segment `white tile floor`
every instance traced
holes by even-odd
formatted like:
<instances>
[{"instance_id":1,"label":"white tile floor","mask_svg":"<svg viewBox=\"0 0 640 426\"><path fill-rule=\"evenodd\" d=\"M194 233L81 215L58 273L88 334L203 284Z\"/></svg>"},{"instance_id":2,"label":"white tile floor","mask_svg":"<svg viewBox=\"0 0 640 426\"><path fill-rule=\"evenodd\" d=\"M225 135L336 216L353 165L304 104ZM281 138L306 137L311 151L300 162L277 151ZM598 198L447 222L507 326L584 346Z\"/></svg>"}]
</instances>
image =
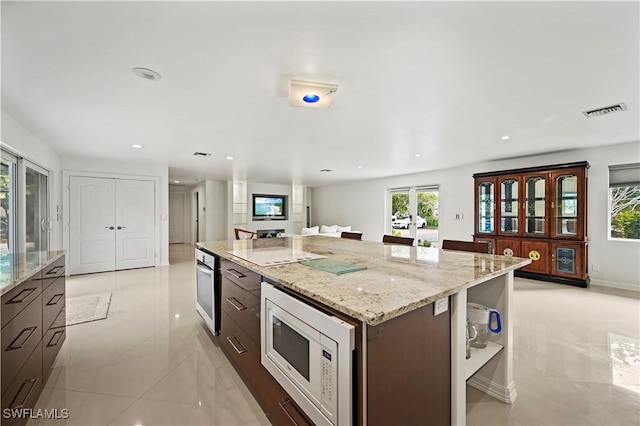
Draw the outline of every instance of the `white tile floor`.
<instances>
[{"instance_id":1,"label":"white tile floor","mask_svg":"<svg viewBox=\"0 0 640 426\"><path fill-rule=\"evenodd\" d=\"M170 245L171 266L70 277L67 282L68 297L107 291L113 292L108 319L69 327L67 338L36 408L68 409L70 416L67 420L31 420L28 424L119 425L269 425L268 421L232 367L209 337L194 309L194 282L193 245ZM632 292L587 290L535 281L517 279L515 297L514 346L514 371L518 398L513 405L505 405L469 387L468 392L467 420L469 425L640 425L640 299Z\"/></svg>"}]
</instances>

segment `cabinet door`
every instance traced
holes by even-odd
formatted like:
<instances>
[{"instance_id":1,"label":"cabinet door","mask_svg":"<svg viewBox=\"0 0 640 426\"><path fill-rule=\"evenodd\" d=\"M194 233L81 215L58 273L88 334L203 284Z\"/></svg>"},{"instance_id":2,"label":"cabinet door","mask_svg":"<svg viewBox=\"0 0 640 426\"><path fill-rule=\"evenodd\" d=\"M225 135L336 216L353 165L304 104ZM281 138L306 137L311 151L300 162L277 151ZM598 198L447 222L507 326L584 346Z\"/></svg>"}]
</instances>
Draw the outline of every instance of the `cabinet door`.
<instances>
[{"instance_id":1,"label":"cabinet door","mask_svg":"<svg viewBox=\"0 0 640 426\"><path fill-rule=\"evenodd\" d=\"M523 176L524 226L524 235L542 237L548 236L549 232L549 223L547 213L548 173L540 174L528 174Z\"/></svg>"},{"instance_id":2,"label":"cabinet door","mask_svg":"<svg viewBox=\"0 0 640 426\"><path fill-rule=\"evenodd\" d=\"M498 178L499 204L499 217L498 234L503 235L521 235L521 226L520 207L521 203L520 198L520 180L518 175L512 175Z\"/></svg>"},{"instance_id":3,"label":"cabinet door","mask_svg":"<svg viewBox=\"0 0 640 426\"><path fill-rule=\"evenodd\" d=\"M478 178L476 181L476 218L475 222L477 225L476 233L491 235L495 234L495 204L496 182L496 178Z\"/></svg>"},{"instance_id":4,"label":"cabinet door","mask_svg":"<svg viewBox=\"0 0 640 426\"><path fill-rule=\"evenodd\" d=\"M585 234L584 229L584 211L586 207L584 169L567 169L569 170L552 173L552 187L553 199L551 202L551 209L553 217L552 234L552 238L575 239L583 239Z\"/></svg>"},{"instance_id":5,"label":"cabinet door","mask_svg":"<svg viewBox=\"0 0 640 426\"><path fill-rule=\"evenodd\" d=\"M548 274L550 269L549 264L550 257L549 248L549 243L545 241L541 241L521 240L521 257L529 257L533 262L520 270L531 272Z\"/></svg>"},{"instance_id":6,"label":"cabinet door","mask_svg":"<svg viewBox=\"0 0 640 426\"><path fill-rule=\"evenodd\" d=\"M523 257L521 254L521 240L517 239L498 239L496 243L496 249L495 254L507 256L519 257Z\"/></svg>"},{"instance_id":7,"label":"cabinet door","mask_svg":"<svg viewBox=\"0 0 640 426\"><path fill-rule=\"evenodd\" d=\"M585 244L566 242L553 242L551 245L552 249L551 258L551 262L552 274L562 277L584 279L586 276L586 248Z\"/></svg>"}]
</instances>

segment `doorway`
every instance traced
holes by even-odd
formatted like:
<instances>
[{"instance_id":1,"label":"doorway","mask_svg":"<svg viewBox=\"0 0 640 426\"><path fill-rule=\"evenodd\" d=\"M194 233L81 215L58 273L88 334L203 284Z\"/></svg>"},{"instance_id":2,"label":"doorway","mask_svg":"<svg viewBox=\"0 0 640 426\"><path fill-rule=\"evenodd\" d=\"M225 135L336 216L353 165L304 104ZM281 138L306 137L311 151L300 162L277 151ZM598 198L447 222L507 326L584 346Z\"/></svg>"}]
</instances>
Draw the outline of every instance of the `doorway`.
<instances>
[{"instance_id":1,"label":"doorway","mask_svg":"<svg viewBox=\"0 0 640 426\"><path fill-rule=\"evenodd\" d=\"M394 235L415 238L417 245L439 247L439 234L438 229L439 225L438 216L439 186L418 186L414 187L390 189L389 194L390 222L385 232Z\"/></svg>"},{"instance_id":2,"label":"doorway","mask_svg":"<svg viewBox=\"0 0 640 426\"><path fill-rule=\"evenodd\" d=\"M79 274L155 266L155 181L143 180L74 176L70 176L69 213L69 262L70 274Z\"/></svg>"}]
</instances>

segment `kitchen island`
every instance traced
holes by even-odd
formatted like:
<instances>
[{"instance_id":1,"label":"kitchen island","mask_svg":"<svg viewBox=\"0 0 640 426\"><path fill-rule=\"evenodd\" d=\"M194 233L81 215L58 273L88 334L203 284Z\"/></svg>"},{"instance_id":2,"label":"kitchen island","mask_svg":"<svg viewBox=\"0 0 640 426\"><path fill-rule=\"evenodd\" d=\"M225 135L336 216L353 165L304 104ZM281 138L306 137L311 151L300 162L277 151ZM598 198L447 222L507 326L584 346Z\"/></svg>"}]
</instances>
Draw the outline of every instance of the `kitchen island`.
<instances>
[{"instance_id":1,"label":"kitchen island","mask_svg":"<svg viewBox=\"0 0 640 426\"><path fill-rule=\"evenodd\" d=\"M41 251L43 252L11 253L0 255L1 333L0 341L2 346L1 369L3 425L22 425L27 423L29 411L36 403L56 357L66 337L65 325L65 251Z\"/></svg>"},{"instance_id":2,"label":"kitchen island","mask_svg":"<svg viewBox=\"0 0 640 426\"><path fill-rule=\"evenodd\" d=\"M380 424L465 424L466 382L509 404L516 396L512 375L512 327L510 316L514 270L527 264L530 260L496 255L449 251L432 248L385 245L381 243L314 236L198 243L199 247L226 261L259 275L265 281L276 283L304 300L351 319L357 324L357 353L355 391L354 424ZM499 310L503 318L503 330L485 350L474 351L470 360L465 359L466 300L483 304ZM263 267L245 260L249 253L277 247L324 256L332 260L363 266L368 269L339 275L311 268L297 262ZM224 336L225 320L233 327L233 322L223 316L220 328Z\"/></svg>"}]
</instances>

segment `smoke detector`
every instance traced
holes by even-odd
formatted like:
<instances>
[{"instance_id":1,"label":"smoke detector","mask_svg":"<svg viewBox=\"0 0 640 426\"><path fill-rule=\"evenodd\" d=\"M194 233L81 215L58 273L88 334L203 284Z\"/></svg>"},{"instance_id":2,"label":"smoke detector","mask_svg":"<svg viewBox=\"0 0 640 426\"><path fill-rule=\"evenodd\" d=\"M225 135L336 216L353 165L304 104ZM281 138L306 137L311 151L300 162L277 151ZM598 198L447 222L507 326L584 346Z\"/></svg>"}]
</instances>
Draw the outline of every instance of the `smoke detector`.
<instances>
[{"instance_id":1,"label":"smoke detector","mask_svg":"<svg viewBox=\"0 0 640 426\"><path fill-rule=\"evenodd\" d=\"M626 105L623 103L614 105L600 108L588 111L583 111L583 113L587 118L596 117L621 111L626 111Z\"/></svg>"},{"instance_id":2,"label":"smoke detector","mask_svg":"<svg viewBox=\"0 0 640 426\"><path fill-rule=\"evenodd\" d=\"M327 108L329 107L338 88L336 84L303 81L299 80L291 80L291 84L289 92L289 102L291 106L313 108Z\"/></svg>"}]
</instances>

